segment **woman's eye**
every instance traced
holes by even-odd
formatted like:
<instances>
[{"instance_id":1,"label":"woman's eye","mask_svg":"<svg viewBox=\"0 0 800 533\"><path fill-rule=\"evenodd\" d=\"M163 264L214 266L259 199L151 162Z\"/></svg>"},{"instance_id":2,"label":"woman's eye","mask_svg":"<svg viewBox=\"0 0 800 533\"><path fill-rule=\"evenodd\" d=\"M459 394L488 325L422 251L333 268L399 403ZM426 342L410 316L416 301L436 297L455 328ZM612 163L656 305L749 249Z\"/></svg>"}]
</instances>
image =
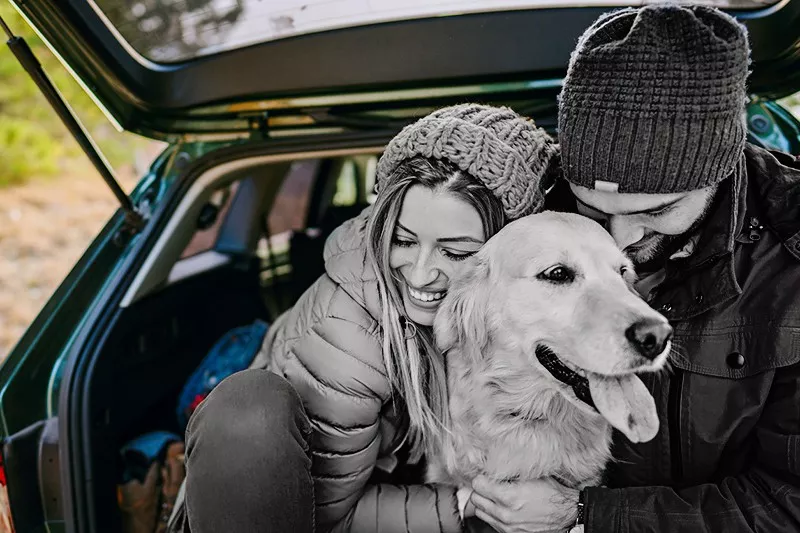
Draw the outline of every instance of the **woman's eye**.
<instances>
[{"instance_id":1,"label":"woman's eye","mask_svg":"<svg viewBox=\"0 0 800 533\"><path fill-rule=\"evenodd\" d=\"M415 243L414 241L397 237L396 235L392 240L392 244L401 247L410 247L414 245Z\"/></svg>"},{"instance_id":2,"label":"woman's eye","mask_svg":"<svg viewBox=\"0 0 800 533\"><path fill-rule=\"evenodd\" d=\"M474 255L477 252L453 252L443 249L442 254L447 258L454 261L462 261Z\"/></svg>"},{"instance_id":3,"label":"woman's eye","mask_svg":"<svg viewBox=\"0 0 800 533\"><path fill-rule=\"evenodd\" d=\"M575 278L575 273L567 267L560 265L549 268L536 276L540 279L554 283L563 284L572 282Z\"/></svg>"}]
</instances>

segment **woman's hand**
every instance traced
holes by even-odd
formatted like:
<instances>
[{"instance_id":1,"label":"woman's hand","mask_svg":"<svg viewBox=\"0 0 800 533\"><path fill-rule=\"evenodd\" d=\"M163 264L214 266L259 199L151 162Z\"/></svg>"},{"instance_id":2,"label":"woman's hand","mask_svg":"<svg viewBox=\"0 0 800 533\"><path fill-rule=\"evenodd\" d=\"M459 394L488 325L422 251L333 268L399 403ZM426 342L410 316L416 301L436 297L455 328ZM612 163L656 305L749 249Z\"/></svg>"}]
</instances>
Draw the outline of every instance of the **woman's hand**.
<instances>
[{"instance_id":1,"label":"woman's hand","mask_svg":"<svg viewBox=\"0 0 800 533\"><path fill-rule=\"evenodd\" d=\"M475 516L492 526L501 533L528 533L550 531L564 531L573 526L577 518L579 491L566 487L551 479L544 479L520 482L497 482L480 475L472 482L474 491L469 500L475 505Z\"/></svg>"}]
</instances>

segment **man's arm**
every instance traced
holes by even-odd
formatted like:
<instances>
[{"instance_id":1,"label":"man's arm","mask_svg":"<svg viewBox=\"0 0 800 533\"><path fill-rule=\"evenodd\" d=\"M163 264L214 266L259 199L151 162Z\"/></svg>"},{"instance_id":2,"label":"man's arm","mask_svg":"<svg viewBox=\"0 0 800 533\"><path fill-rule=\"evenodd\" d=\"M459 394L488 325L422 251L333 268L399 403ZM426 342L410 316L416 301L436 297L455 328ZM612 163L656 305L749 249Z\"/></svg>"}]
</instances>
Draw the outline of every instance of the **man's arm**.
<instances>
[{"instance_id":1,"label":"man's arm","mask_svg":"<svg viewBox=\"0 0 800 533\"><path fill-rule=\"evenodd\" d=\"M603 532L718 533L800 531L800 363L775 371L772 388L756 429L755 457L751 468L742 474L726 478L717 484L710 483L679 490L663 487L643 487L614 489L591 487L585 491L585 520L587 533Z\"/></svg>"}]
</instances>

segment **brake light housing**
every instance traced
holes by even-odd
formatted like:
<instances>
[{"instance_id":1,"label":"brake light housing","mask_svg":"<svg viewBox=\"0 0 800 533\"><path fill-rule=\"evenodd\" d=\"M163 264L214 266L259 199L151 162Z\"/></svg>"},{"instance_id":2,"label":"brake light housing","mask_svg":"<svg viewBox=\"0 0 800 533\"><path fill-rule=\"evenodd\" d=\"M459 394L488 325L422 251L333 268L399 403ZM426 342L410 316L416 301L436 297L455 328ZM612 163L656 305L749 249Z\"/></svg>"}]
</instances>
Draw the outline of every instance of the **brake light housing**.
<instances>
[{"instance_id":1,"label":"brake light housing","mask_svg":"<svg viewBox=\"0 0 800 533\"><path fill-rule=\"evenodd\" d=\"M14 529L12 519L7 487L7 481L2 450L0 450L0 533L14 533Z\"/></svg>"}]
</instances>

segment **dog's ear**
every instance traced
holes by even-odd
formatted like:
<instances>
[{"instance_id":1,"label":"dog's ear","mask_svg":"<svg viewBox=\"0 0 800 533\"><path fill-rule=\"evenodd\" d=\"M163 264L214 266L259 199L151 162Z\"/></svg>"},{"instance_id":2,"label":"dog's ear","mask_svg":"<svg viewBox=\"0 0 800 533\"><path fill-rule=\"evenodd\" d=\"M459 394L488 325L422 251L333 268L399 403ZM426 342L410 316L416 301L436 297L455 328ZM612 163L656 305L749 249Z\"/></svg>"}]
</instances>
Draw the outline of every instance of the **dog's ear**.
<instances>
[{"instance_id":1,"label":"dog's ear","mask_svg":"<svg viewBox=\"0 0 800 533\"><path fill-rule=\"evenodd\" d=\"M489 261L482 253L470 258L461 275L451 286L446 297L438 311L434 323L434 333L438 348L444 352L458 346L465 352L478 358L488 343L488 305Z\"/></svg>"}]
</instances>

